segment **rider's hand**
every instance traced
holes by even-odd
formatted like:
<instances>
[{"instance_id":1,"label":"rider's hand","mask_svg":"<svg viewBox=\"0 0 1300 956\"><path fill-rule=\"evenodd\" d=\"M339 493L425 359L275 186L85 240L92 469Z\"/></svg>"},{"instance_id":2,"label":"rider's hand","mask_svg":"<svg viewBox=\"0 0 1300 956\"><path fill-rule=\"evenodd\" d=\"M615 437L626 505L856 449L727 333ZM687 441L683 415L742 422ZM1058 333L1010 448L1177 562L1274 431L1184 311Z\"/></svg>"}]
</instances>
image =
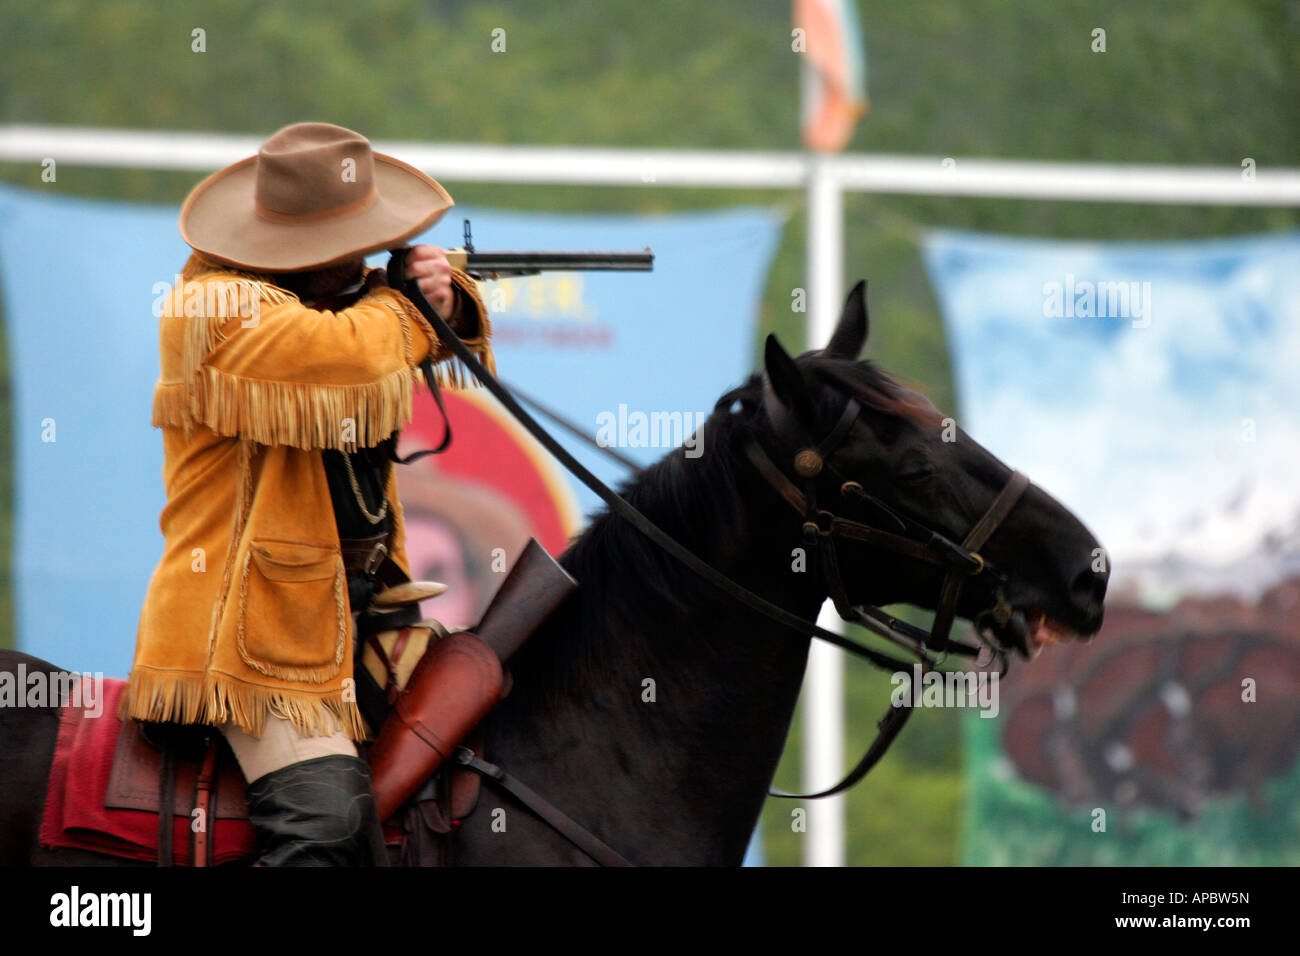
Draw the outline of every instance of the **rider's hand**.
<instances>
[{"instance_id":1,"label":"rider's hand","mask_svg":"<svg viewBox=\"0 0 1300 956\"><path fill-rule=\"evenodd\" d=\"M450 318L455 304L454 291L451 280L452 268L446 257L445 250L439 247L423 244L412 247L407 259L405 275L406 279L417 279L421 292L437 312L446 319Z\"/></svg>"}]
</instances>

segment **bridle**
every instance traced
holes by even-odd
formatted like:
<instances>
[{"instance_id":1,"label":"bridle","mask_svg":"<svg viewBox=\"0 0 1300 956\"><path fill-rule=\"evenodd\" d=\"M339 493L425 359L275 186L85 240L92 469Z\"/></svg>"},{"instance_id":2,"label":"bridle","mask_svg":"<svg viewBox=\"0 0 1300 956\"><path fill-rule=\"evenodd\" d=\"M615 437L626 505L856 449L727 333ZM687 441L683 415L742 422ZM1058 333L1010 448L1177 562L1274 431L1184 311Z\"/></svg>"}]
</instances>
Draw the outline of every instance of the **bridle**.
<instances>
[{"instance_id":1,"label":"bridle","mask_svg":"<svg viewBox=\"0 0 1300 956\"><path fill-rule=\"evenodd\" d=\"M1005 667L1004 651L984 634L989 622L1006 627L1014 611L1002 592L1008 577L979 552L1003 522L1031 484L1027 476L1014 470L996 498L960 544L936 531L899 513L865 491L859 482L844 477L829 461L861 416L861 404L850 396L831 431L819 441L811 439L803 425L767 387L762 401L777 444L782 447L797 478L788 477L753 436L744 439L744 452L764 480L802 517L801 540L813 552L832 603L843 620L861 625L916 655L924 674L943 662L930 656L934 652L977 657L985 649ZM930 632L894 618L877 607L852 603L842 578L836 543L839 538L862 542L881 550L938 565L946 569ZM859 763L838 784L815 793L797 794L771 789L770 795L811 800L836 794L853 786L879 761L911 715L909 696L906 704L891 707L879 724L879 733ZM975 619L982 649L949 637L964 582L981 575L994 578L995 604ZM888 530L838 515L820 504L817 485L830 477L842 497L872 507L893 530ZM734 393L719 400L719 407L731 404Z\"/></svg>"},{"instance_id":2,"label":"bridle","mask_svg":"<svg viewBox=\"0 0 1300 956\"><path fill-rule=\"evenodd\" d=\"M805 429L769 389L764 391L764 407L778 444L789 450L793 472L804 482L802 488L786 475L752 436L745 443L745 454L761 475L804 519L801 530L804 543L816 549L832 602L845 620L857 620L861 609L850 602L840 574L835 545L837 537L860 541L883 550L948 568L930 633L912 629L902 646L915 652L940 650L974 655L979 649L948 638L964 580L983 575L997 579L998 598L990 613L997 624L1005 626L1013 611L1000 592L1008 577L979 553L1030 485L1028 477L1014 470L993 502L960 544L925 525L902 515L864 490L859 482L845 478L829 461L862 413L857 399L848 398L834 428L819 443L809 440ZM840 496L872 507L895 531L843 517L819 505L816 480L829 475L838 486ZM879 621L881 613L870 615Z\"/></svg>"},{"instance_id":3,"label":"bridle","mask_svg":"<svg viewBox=\"0 0 1300 956\"><path fill-rule=\"evenodd\" d=\"M930 651L976 655L980 649L948 637L963 582L974 575L999 573L978 553L1030 484L1024 475L1015 471L988 510L960 545L894 512L852 480L840 483L840 493L873 505L899 527L898 532L879 529L820 508L813 480L824 472L839 479L828 460L857 421L862 408L850 397L832 431L820 441L808 441L801 426L768 391L764 400L778 439L794 445L793 468L803 481L802 488L784 474L755 441L745 451L760 473L804 518L803 533L806 541L815 543L825 582L841 618L865 627L916 655L925 673L938 666ZM735 600L801 637L821 639L890 672L910 671L910 664L795 615L738 584L687 549L599 479L555 439L479 361L421 293L417 280L404 280L407 249L393 250L387 269L389 286L401 290L426 318L443 344L544 448L616 513L676 560ZM844 536L948 567L933 628L929 633L872 607L851 604L840 576L834 540ZM460 747L456 761L502 786L592 859L603 865L629 865L626 859L509 774ZM853 786L879 761L908 719L912 708L910 702L891 707L879 724L879 733L858 764L836 786L809 795L770 790L771 795L812 799L833 795ZM1003 625L1011 619L1011 608L1001 596L993 609L980 616ZM437 381L426 366L425 381L438 400ZM998 657L1002 652L980 635L986 647ZM450 438L449 430L438 449L407 457L443 450ZM719 400L719 406L730 404L736 393Z\"/></svg>"}]
</instances>

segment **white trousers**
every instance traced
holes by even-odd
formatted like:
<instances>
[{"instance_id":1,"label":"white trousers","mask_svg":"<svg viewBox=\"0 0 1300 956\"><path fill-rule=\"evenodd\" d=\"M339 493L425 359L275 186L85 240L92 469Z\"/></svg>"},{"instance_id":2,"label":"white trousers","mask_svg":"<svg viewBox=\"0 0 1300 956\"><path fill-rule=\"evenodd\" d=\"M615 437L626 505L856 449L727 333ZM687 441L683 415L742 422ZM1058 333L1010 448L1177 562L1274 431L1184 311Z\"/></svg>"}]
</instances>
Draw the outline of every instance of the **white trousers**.
<instances>
[{"instance_id":1,"label":"white trousers","mask_svg":"<svg viewBox=\"0 0 1300 956\"><path fill-rule=\"evenodd\" d=\"M329 735L303 736L288 719L268 712L261 737L254 737L230 722L218 727L227 740L239 763L248 784L266 774L301 761L332 755L358 756L356 744L341 730Z\"/></svg>"}]
</instances>

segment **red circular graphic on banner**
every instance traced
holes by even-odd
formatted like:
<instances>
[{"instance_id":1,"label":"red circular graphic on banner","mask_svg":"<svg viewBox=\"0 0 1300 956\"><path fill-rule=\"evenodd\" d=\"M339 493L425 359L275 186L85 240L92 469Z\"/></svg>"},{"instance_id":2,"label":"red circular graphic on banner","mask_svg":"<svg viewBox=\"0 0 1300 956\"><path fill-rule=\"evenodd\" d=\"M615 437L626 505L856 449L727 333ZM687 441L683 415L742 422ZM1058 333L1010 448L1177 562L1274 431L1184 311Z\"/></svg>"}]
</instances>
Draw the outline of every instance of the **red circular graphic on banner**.
<instances>
[{"instance_id":1,"label":"red circular graphic on banner","mask_svg":"<svg viewBox=\"0 0 1300 956\"><path fill-rule=\"evenodd\" d=\"M447 450L398 468L397 485L407 531L406 549L413 579L437 580L450 585L447 593L428 603L432 615L449 626L474 624L529 537L535 537L552 555L559 555L582 522L569 481L545 451L485 391L476 389L442 393L454 439ZM399 454L405 456L419 449L435 447L441 441L443 424L426 391L417 388L416 415L399 440Z\"/></svg>"}]
</instances>

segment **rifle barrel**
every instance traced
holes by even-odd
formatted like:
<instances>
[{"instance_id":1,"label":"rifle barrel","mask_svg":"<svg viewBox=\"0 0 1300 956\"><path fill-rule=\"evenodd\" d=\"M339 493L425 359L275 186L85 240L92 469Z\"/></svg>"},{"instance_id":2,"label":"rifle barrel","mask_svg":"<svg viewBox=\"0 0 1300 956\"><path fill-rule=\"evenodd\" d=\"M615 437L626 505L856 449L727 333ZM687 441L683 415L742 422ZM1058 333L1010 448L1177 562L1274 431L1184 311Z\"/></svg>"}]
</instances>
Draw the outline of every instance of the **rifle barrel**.
<instances>
[{"instance_id":1,"label":"rifle barrel","mask_svg":"<svg viewBox=\"0 0 1300 956\"><path fill-rule=\"evenodd\" d=\"M653 271L654 253L647 248L642 252L619 251L482 251L448 250L448 258L451 264L470 274L482 277L489 276L528 275L552 271Z\"/></svg>"}]
</instances>

